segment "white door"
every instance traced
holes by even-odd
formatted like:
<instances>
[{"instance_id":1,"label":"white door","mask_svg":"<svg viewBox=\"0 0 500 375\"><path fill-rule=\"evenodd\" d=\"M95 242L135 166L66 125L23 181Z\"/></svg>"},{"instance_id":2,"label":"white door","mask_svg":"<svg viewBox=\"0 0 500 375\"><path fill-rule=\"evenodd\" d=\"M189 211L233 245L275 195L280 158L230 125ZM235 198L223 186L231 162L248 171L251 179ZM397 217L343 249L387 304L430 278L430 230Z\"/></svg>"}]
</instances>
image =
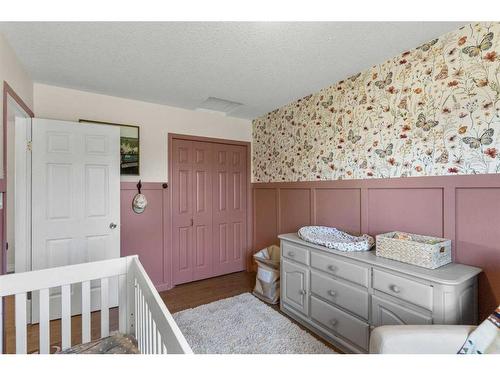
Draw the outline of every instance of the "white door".
<instances>
[{"instance_id":1,"label":"white door","mask_svg":"<svg viewBox=\"0 0 500 375\"><path fill-rule=\"evenodd\" d=\"M51 120L33 119L32 129L32 269L34 270L120 257L120 139L119 128L115 126L94 125ZM51 320L60 317L61 304L59 287L50 292L50 312ZM72 315L79 314L81 310L81 286L72 285ZM99 309L100 294L99 281L93 281L91 286L92 294L91 306L93 311ZM111 306L116 306L118 299L117 280L111 280L109 287ZM38 296L36 292L32 297L32 322L38 321Z\"/></svg>"}]
</instances>

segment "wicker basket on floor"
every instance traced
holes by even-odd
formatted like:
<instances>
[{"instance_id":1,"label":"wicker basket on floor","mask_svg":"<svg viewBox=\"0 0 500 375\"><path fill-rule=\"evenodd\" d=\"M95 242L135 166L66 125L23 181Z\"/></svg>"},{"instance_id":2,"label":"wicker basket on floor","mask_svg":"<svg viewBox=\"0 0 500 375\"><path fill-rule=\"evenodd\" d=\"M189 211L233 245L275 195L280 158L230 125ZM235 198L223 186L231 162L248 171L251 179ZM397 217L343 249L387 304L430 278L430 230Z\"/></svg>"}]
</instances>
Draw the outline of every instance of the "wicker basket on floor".
<instances>
[{"instance_id":1,"label":"wicker basket on floor","mask_svg":"<svg viewBox=\"0 0 500 375\"><path fill-rule=\"evenodd\" d=\"M447 239L400 232L390 232L382 234L376 236L376 255L379 256L415 265L430 269L435 269L451 262L451 241Z\"/></svg>"}]
</instances>

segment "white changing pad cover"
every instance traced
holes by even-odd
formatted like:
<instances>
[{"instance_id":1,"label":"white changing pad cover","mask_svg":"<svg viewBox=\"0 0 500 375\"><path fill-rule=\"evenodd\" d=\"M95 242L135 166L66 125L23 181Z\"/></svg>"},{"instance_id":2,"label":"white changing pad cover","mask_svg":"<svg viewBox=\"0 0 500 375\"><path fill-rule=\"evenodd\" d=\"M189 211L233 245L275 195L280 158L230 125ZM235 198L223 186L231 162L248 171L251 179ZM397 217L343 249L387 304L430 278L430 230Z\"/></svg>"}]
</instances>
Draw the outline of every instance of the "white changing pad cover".
<instances>
[{"instance_id":1,"label":"white changing pad cover","mask_svg":"<svg viewBox=\"0 0 500 375\"><path fill-rule=\"evenodd\" d=\"M318 226L306 226L299 229L298 236L303 240L337 250L349 252L352 251L367 251L371 249L375 243L374 238L366 234L358 237L349 234L332 227Z\"/></svg>"}]
</instances>

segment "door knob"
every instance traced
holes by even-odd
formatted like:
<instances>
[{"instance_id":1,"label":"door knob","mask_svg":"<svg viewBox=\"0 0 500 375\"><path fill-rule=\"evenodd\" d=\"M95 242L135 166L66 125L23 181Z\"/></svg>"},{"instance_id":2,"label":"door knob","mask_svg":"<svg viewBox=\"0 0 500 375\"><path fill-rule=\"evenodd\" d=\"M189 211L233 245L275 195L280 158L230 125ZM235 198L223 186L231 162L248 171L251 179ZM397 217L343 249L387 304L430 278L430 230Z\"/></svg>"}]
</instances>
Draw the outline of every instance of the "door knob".
<instances>
[{"instance_id":1,"label":"door knob","mask_svg":"<svg viewBox=\"0 0 500 375\"><path fill-rule=\"evenodd\" d=\"M112 223L109 224L109 228L111 229L115 229L117 226L117 224L112 222Z\"/></svg>"}]
</instances>

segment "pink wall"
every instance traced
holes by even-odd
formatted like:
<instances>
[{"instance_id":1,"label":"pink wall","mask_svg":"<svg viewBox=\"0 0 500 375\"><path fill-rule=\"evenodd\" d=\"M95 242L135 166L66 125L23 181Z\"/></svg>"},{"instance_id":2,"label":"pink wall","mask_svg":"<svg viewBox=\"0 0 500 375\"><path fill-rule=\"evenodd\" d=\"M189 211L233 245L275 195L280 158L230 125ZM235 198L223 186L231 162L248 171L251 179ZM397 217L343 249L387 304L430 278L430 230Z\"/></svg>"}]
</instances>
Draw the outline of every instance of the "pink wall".
<instances>
[{"instance_id":1,"label":"pink wall","mask_svg":"<svg viewBox=\"0 0 500 375\"><path fill-rule=\"evenodd\" d=\"M124 256L137 254L145 269L158 290L165 290L171 287L170 259L171 255L169 247L169 225L168 221L170 216L168 189L164 189L161 183L142 183L142 192L148 200L148 206L142 214L135 214L131 206L133 198L137 192L136 183L128 182L121 182L121 255Z\"/></svg>"},{"instance_id":2,"label":"pink wall","mask_svg":"<svg viewBox=\"0 0 500 375\"><path fill-rule=\"evenodd\" d=\"M254 249L258 250L272 243L278 243L277 235L281 233L294 232L302 226L311 224L334 226L352 233L368 233L372 235L394 230L398 230L444 237L452 240L454 261L481 267L484 271L479 278L479 312L481 317L488 315L500 302L500 175L491 175L430 177L307 182L267 183L253 183L254 232L253 237Z\"/></svg>"}]
</instances>

